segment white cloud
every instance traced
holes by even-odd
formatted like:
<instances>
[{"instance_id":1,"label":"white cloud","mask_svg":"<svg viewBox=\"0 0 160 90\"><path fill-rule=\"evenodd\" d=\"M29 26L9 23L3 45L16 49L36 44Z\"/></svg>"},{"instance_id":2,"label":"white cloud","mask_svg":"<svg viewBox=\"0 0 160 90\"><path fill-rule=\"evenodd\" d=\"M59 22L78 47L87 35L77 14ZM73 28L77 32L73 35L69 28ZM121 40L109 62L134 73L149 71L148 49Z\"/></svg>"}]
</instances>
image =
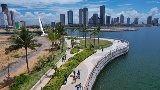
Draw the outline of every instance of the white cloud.
<instances>
[{"instance_id":1,"label":"white cloud","mask_svg":"<svg viewBox=\"0 0 160 90\"><path fill-rule=\"evenodd\" d=\"M133 4L122 4L120 5L116 5L121 7L124 6L131 6Z\"/></svg>"},{"instance_id":2,"label":"white cloud","mask_svg":"<svg viewBox=\"0 0 160 90\"><path fill-rule=\"evenodd\" d=\"M84 0L1 0L0 3L4 3L16 5L25 5L29 4L33 5L40 4L38 5L47 4L52 4L56 3L61 4L69 4L74 3L81 2Z\"/></svg>"},{"instance_id":3,"label":"white cloud","mask_svg":"<svg viewBox=\"0 0 160 90\"><path fill-rule=\"evenodd\" d=\"M149 13L150 13L150 15L154 16L154 15L158 14L158 10L160 10L156 7L155 7L151 9Z\"/></svg>"}]
</instances>

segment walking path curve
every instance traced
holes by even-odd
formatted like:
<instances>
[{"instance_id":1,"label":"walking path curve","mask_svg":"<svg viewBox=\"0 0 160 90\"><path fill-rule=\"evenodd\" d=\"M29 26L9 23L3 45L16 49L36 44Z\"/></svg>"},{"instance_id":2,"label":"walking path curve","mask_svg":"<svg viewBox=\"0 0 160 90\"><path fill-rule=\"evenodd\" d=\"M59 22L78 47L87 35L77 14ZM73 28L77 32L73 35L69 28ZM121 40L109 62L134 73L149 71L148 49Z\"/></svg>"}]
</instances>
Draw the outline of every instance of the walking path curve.
<instances>
[{"instance_id":1,"label":"walking path curve","mask_svg":"<svg viewBox=\"0 0 160 90\"><path fill-rule=\"evenodd\" d=\"M102 50L97 50L97 52L89 57L79 64L76 68L76 73L79 69L80 71L80 79L77 79L75 83L73 83L73 77L68 77L66 85L62 85L60 90L77 90L75 86L81 83L82 87L85 87L87 83L90 78L90 73L91 75L92 71L97 64L98 61L99 63L99 60L105 56L106 56L107 53L110 53L110 51L114 50L121 47L127 46L129 44L119 41L121 40L107 39L108 40L114 43L113 44L113 45L107 48L104 48L103 52ZM72 73L68 76L72 76L74 74ZM89 90L87 89L82 89L85 90Z\"/></svg>"},{"instance_id":2,"label":"walking path curve","mask_svg":"<svg viewBox=\"0 0 160 90\"><path fill-rule=\"evenodd\" d=\"M50 69L50 71L49 69L47 73L46 71L46 74L41 77L41 79L29 90L41 90L41 88L43 88L49 81L52 77L47 77L54 74L55 72L55 70L54 69ZM57 64L57 68L58 68L66 62L67 62L69 58L74 56L76 54L70 54L70 49L68 50L66 50L66 58L65 62L62 62L61 58L57 63L56 66ZM67 47L71 47L71 40L69 40L65 39L65 40L67 43ZM81 49L80 52L82 51Z\"/></svg>"}]
</instances>

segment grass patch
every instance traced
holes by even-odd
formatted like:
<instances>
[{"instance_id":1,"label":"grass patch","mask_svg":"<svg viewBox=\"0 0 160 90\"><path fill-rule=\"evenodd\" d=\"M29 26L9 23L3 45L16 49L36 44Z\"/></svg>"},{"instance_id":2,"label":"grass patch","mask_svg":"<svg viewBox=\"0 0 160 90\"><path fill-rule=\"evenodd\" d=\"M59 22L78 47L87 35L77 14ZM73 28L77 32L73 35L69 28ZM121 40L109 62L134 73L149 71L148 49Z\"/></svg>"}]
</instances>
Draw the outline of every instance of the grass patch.
<instances>
[{"instance_id":1,"label":"grass patch","mask_svg":"<svg viewBox=\"0 0 160 90\"><path fill-rule=\"evenodd\" d=\"M80 50L77 48L72 48L70 52L71 54L78 53Z\"/></svg>"},{"instance_id":2,"label":"grass patch","mask_svg":"<svg viewBox=\"0 0 160 90\"><path fill-rule=\"evenodd\" d=\"M46 63L41 70L34 69L32 70L30 75L27 77L30 77L26 80L28 81L23 81L23 83L19 82L17 85L16 79L14 83L13 82L10 86L11 90L30 90L37 82L46 72L56 64L56 62L58 62L61 57L66 53L64 52L61 52L61 50L59 50L55 53L53 54L57 56L56 57L55 59L50 61L51 62ZM41 59L45 60L48 59L49 55L47 56L45 56ZM64 51L66 50L66 42L64 46ZM18 76L16 77L15 78L19 77L20 79L21 77L21 76ZM16 86L15 83L16 82Z\"/></svg>"},{"instance_id":3,"label":"grass patch","mask_svg":"<svg viewBox=\"0 0 160 90\"><path fill-rule=\"evenodd\" d=\"M100 46L104 48L106 48L112 45L113 43L107 40L99 40L99 46L98 43L98 39L95 39L95 47L94 44L94 39L87 38L86 40L86 44L87 48L90 48L90 44L92 44L93 45L95 49L99 49ZM85 38L78 38L79 41L80 39L80 48L83 49L85 48Z\"/></svg>"}]
</instances>

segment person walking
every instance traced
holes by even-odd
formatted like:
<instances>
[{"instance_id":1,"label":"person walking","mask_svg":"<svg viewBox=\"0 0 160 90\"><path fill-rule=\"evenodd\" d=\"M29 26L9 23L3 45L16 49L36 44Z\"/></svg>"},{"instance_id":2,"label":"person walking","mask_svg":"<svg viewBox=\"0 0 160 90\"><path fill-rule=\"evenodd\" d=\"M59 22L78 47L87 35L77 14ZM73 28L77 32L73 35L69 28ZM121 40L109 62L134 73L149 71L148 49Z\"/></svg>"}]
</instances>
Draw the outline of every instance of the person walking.
<instances>
[{"instance_id":1,"label":"person walking","mask_svg":"<svg viewBox=\"0 0 160 90\"><path fill-rule=\"evenodd\" d=\"M73 80L75 84L76 81L76 76L73 76Z\"/></svg>"},{"instance_id":2,"label":"person walking","mask_svg":"<svg viewBox=\"0 0 160 90\"><path fill-rule=\"evenodd\" d=\"M79 77L76 77L80 79L80 71L79 69L77 75Z\"/></svg>"},{"instance_id":3,"label":"person walking","mask_svg":"<svg viewBox=\"0 0 160 90\"><path fill-rule=\"evenodd\" d=\"M77 89L78 90L83 90L81 83L75 86Z\"/></svg>"},{"instance_id":4,"label":"person walking","mask_svg":"<svg viewBox=\"0 0 160 90\"><path fill-rule=\"evenodd\" d=\"M63 61L63 55L62 57L62 63Z\"/></svg>"},{"instance_id":5,"label":"person walking","mask_svg":"<svg viewBox=\"0 0 160 90\"><path fill-rule=\"evenodd\" d=\"M102 53L103 51L103 46L102 48Z\"/></svg>"},{"instance_id":6,"label":"person walking","mask_svg":"<svg viewBox=\"0 0 160 90\"><path fill-rule=\"evenodd\" d=\"M64 83L66 84L67 83L67 79L68 75L66 74L64 75L65 81Z\"/></svg>"},{"instance_id":7,"label":"person walking","mask_svg":"<svg viewBox=\"0 0 160 90\"><path fill-rule=\"evenodd\" d=\"M74 77L76 73L74 69L73 71Z\"/></svg>"}]
</instances>

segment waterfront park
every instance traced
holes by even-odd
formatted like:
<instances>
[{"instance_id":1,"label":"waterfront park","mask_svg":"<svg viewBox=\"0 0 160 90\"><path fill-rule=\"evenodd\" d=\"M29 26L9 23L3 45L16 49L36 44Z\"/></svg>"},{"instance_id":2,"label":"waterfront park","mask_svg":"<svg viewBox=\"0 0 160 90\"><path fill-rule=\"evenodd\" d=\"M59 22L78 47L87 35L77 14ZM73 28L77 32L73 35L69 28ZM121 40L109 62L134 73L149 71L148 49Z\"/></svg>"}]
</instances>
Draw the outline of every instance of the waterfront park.
<instances>
[{"instance_id":1,"label":"waterfront park","mask_svg":"<svg viewBox=\"0 0 160 90\"><path fill-rule=\"evenodd\" d=\"M111 54L113 54L111 50L106 52L105 52L105 49L109 47L113 46L113 42L117 40L110 39L111 40L103 39L99 38L100 27L95 27L94 30L90 31L87 30L87 27L72 27L71 31L71 35L67 35L67 31L65 29L61 24L62 23L57 23L56 26L51 28L47 27L46 26L45 31L48 34L44 33L43 27L41 26L40 25L41 29L42 30L37 33L33 33L28 29L24 27L23 27L19 30L13 30L14 34L8 35L2 35L1 40L2 44L1 49L3 49L1 53L1 57L5 58L5 62L1 61L1 65L3 69L1 69L1 80L3 80L2 85L1 83L1 88L15 90L41 90L39 89L48 90L67 90L62 88L66 85L67 87L67 82L74 86L71 88L75 88L76 82L74 85L72 78L78 75L73 75L72 71L75 71L77 66L79 66L82 62L86 60L87 58L96 56L96 58L95 62L100 61L102 57L106 57L106 53ZM72 33L76 31L77 29L78 30L83 33L83 37L76 36L72 36ZM104 54L99 57L97 59L97 55L93 55L99 52ZM81 70L81 74L86 72L86 69L78 68ZM118 42L118 39L116 43L122 42L122 45L124 41L119 40ZM127 48L125 52L126 53L127 52L129 48L128 44L127 43ZM83 83L84 84L89 82L82 83L82 88L85 88L85 84L83 87ZM116 49L117 51L118 49L118 44L117 44ZM90 33L89 37L87 37L88 32L89 33ZM3 42L8 43L4 45L3 46ZM81 80L83 80L83 76L82 74ZM119 56L116 53L115 57ZM119 47L119 50L123 49ZM77 79L77 83L79 83L77 78L75 77ZM67 89L71 90L70 87ZM91 62L94 62L94 58L93 61ZM87 90L87 86L86 89Z\"/></svg>"}]
</instances>

